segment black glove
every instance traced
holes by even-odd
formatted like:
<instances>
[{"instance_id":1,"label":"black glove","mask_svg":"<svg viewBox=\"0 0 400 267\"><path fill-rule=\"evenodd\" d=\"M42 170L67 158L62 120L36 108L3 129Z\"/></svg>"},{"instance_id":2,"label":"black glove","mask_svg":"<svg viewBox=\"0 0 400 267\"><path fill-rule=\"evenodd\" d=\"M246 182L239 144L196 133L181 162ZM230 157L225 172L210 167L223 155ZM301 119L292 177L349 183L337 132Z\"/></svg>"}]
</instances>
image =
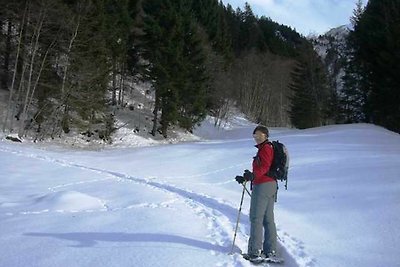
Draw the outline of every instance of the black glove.
<instances>
[{"instance_id":1,"label":"black glove","mask_svg":"<svg viewBox=\"0 0 400 267\"><path fill-rule=\"evenodd\" d=\"M244 177L242 176L236 176L235 179L239 184L242 184L246 181Z\"/></svg>"},{"instance_id":2,"label":"black glove","mask_svg":"<svg viewBox=\"0 0 400 267\"><path fill-rule=\"evenodd\" d=\"M243 176L246 181L253 181L254 177L253 173L246 169L244 172Z\"/></svg>"}]
</instances>

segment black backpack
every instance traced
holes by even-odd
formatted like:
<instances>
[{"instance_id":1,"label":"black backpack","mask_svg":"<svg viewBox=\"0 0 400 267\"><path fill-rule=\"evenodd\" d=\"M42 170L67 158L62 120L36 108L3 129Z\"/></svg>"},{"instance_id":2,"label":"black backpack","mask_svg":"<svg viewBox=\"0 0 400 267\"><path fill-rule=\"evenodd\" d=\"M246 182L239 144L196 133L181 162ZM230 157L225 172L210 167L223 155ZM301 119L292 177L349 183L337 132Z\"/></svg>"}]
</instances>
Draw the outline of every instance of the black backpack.
<instances>
[{"instance_id":1,"label":"black backpack","mask_svg":"<svg viewBox=\"0 0 400 267\"><path fill-rule=\"evenodd\" d=\"M267 176L268 176L280 181L285 181L285 187L287 191L288 170L289 164L289 156L288 152L286 148L283 144L278 141L271 141L273 142L269 142L272 146L273 147L274 155L272 163L268 172L267 171Z\"/></svg>"}]
</instances>

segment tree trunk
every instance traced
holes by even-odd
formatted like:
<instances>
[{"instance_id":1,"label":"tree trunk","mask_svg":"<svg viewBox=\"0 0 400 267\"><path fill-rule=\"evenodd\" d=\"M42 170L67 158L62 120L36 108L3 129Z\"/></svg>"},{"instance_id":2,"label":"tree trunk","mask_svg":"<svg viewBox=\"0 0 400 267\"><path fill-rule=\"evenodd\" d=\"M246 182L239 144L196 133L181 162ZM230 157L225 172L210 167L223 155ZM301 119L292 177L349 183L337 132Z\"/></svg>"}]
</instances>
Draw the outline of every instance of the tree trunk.
<instances>
[{"instance_id":1,"label":"tree trunk","mask_svg":"<svg viewBox=\"0 0 400 267\"><path fill-rule=\"evenodd\" d=\"M117 85L116 76L117 74L116 67L117 69L116 64L117 66L116 58L114 55L112 61L113 61L112 66L112 104L114 107L117 103L116 96Z\"/></svg>"},{"instance_id":2,"label":"tree trunk","mask_svg":"<svg viewBox=\"0 0 400 267\"><path fill-rule=\"evenodd\" d=\"M44 56L43 57L36 79L36 80L31 91L31 95L28 101L28 109L31 105L33 100L34 94L38 85L44 66L45 62L46 62L47 56L50 50L58 39L58 36L56 36L52 43L49 46L46 51Z\"/></svg>"},{"instance_id":3,"label":"tree trunk","mask_svg":"<svg viewBox=\"0 0 400 267\"><path fill-rule=\"evenodd\" d=\"M42 27L44 20L45 14L40 14L39 20L32 36L31 47L31 55L30 68L28 82L26 89L25 99L23 103L23 110L19 128L18 135L21 139L22 138L24 131L25 125L25 121L26 119L29 106L29 97L31 89L32 84L32 80L36 55L39 48L39 40ZM34 41L32 40L35 39Z\"/></svg>"},{"instance_id":4,"label":"tree trunk","mask_svg":"<svg viewBox=\"0 0 400 267\"><path fill-rule=\"evenodd\" d=\"M61 127L64 132L64 133L68 133L70 131L69 128L69 111L68 98L68 94L65 90L65 86L67 78L69 64L69 60L72 48L74 43L77 36L80 25L80 16L78 16L76 26L69 43L67 53L67 61L65 65L62 81L61 88L61 101L63 106L64 104L64 110L61 121Z\"/></svg>"},{"instance_id":5,"label":"tree trunk","mask_svg":"<svg viewBox=\"0 0 400 267\"><path fill-rule=\"evenodd\" d=\"M153 112L154 116L153 117L153 127L151 133L154 137L156 134L157 128L158 112L160 108L160 100L156 89L155 96L155 106Z\"/></svg>"},{"instance_id":6,"label":"tree trunk","mask_svg":"<svg viewBox=\"0 0 400 267\"><path fill-rule=\"evenodd\" d=\"M122 96L124 93L124 73L123 75L124 71L124 65L121 66L121 71L119 84L119 88L118 103L119 106L123 106L123 96Z\"/></svg>"},{"instance_id":7,"label":"tree trunk","mask_svg":"<svg viewBox=\"0 0 400 267\"><path fill-rule=\"evenodd\" d=\"M164 109L162 110L161 119L161 133L164 138L167 138L167 134L168 126L169 123L167 119L166 120L166 116L168 116L168 113L167 115Z\"/></svg>"},{"instance_id":8,"label":"tree trunk","mask_svg":"<svg viewBox=\"0 0 400 267\"><path fill-rule=\"evenodd\" d=\"M65 85L67 76L69 61L69 59L73 44L75 40L78 33L78 30L80 26L80 16L78 16L78 20L73 34L72 35L68 48L67 53L67 61L65 65L65 69L64 70L62 83L61 90L61 97L62 101L64 101L65 95Z\"/></svg>"},{"instance_id":9,"label":"tree trunk","mask_svg":"<svg viewBox=\"0 0 400 267\"><path fill-rule=\"evenodd\" d=\"M12 29L12 25L11 20L8 20L7 34L6 41L6 47L4 57L3 74L1 84L2 82L2 88L8 90L9 90L8 86L9 80L9 65L11 50L11 41Z\"/></svg>"},{"instance_id":10,"label":"tree trunk","mask_svg":"<svg viewBox=\"0 0 400 267\"><path fill-rule=\"evenodd\" d=\"M11 85L10 89L9 98L7 106L6 115L4 118L3 128L3 132L5 132L7 126L7 122L9 117L11 106L13 95L14 87L18 68L18 64L21 46L22 43L23 31L25 23L27 8L28 8L28 4L26 4L23 17L22 16L21 26L18 43L14 68L14 71ZM11 124L10 129L13 128ZM13 121L13 119L10 120Z\"/></svg>"}]
</instances>

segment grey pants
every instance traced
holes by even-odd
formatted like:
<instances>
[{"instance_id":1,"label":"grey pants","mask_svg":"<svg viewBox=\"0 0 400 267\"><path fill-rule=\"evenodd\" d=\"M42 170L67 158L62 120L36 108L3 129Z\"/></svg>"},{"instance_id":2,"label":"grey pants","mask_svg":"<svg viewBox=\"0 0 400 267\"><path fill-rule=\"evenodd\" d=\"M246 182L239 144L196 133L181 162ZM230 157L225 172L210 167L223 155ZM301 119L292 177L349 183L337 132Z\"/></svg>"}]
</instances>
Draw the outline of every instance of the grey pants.
<instances>
[{"instance_id":1,"label":"grey pants","mask_svg":"<svg viewBox=\"0 0 400 267\"><path fill-rule=\"evenodd\" d=\"M274 204L277 191L277 186L276 182L267 182L258 185L254 185L251 198L250 213L250 221L251 225L250 232L250 236L248 246L248 254L251 255L258 254L263 250L265 254L272 251L276 252L277 240L276 226L274 220Z\"/></svg>"}]
</instances>

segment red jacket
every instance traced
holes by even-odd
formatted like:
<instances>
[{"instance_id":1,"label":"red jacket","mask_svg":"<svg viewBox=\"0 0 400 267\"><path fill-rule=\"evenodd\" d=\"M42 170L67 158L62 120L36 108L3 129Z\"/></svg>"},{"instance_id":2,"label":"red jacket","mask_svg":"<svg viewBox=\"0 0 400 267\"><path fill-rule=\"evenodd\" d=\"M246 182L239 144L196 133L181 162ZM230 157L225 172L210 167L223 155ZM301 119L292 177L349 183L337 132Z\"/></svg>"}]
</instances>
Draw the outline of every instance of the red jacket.
<instances>
[{"instance_id":1,"label":"red jacket","mask_svg":"<svg viewBox=\"0 0 400 267\"><path fill-rule=\"evenodd\" d=\"M272 163L274 152L271 144L267 141L255 146L259 149L258 150L257 155L255 156L252 164L254 177L253 184L259 184L267 182L275 182L275 179L266 175Z\"/></svg>"}]
</instances>

